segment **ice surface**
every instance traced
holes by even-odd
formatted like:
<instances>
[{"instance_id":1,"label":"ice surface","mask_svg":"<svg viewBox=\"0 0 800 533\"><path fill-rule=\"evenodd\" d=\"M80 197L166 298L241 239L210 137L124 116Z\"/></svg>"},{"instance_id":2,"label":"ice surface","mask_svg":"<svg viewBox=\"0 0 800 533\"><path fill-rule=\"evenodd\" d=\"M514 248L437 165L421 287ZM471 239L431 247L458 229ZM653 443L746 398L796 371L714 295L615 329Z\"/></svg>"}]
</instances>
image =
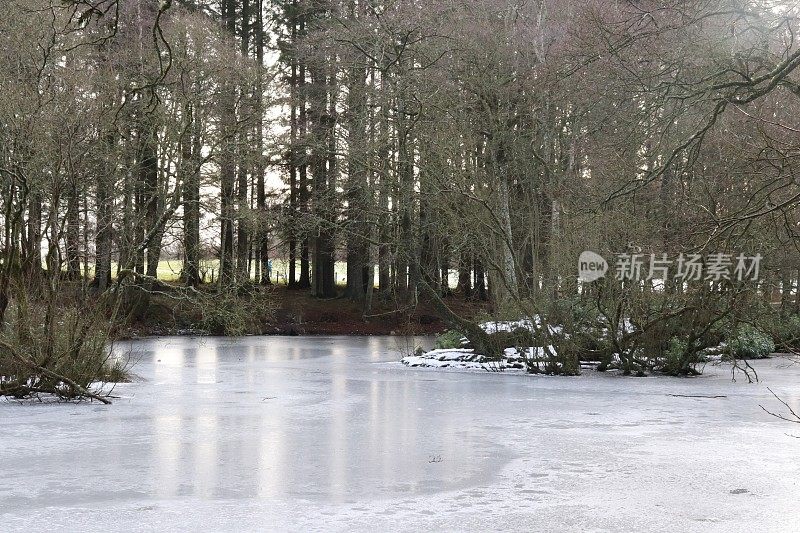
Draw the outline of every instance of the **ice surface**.
<instances>
[{"instance_id":1,"label":"ice surface","mask_svg":"<svg viewBox=\"0 0 800 533\"><path fill-rule=\"evenodd\" d=\"M800 531L797 508L800 485L800 427L767 416L758 405L781 409L766 386L800 408L800 367L779 359L754 362L762 383L731 382L729 367L708 367L701 378L625 377L588 372L577 378L412 369L395 362L405 355L397 338L250 337L241 339L165 338L127 343L141 359L134 370L142 379L118 387L115 405L0 403L0 524L3 531L228 531L400 530L645 531Z\"/></svg>"}]
</instances>

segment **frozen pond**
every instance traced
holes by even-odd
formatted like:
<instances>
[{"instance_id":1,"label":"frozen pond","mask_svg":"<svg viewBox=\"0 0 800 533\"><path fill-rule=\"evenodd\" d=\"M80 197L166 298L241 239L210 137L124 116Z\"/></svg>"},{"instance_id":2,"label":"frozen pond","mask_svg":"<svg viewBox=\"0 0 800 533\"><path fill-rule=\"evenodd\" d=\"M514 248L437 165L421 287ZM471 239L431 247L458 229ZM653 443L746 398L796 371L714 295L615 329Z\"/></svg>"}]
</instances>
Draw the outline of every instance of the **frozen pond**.
<instances>
[{"instance_id":1,"label":"frozen pond","mask_svg":"<svg viewBox=\"0 0 800 533\"><path fill-rule=\"evenodd\" d=\"M331 530L720 531L799 531L800 460L800 424L787 424L765 414L758 405L781 409L765 387L769 386L795 406L800 405L800 367L780 358L756 363L761 383L731 382L729 367L706 368L706 375L697 379L620 377L589 372L578 379L411 369L398 364L404 344L396 338L299 337L239 338L162 338L128 343L140 359L133 371L142 379L117 387L115 405L0 403L0 522L3 531L258 530ZM715 398L692 398L672 395L722 396Z\"/></svg>"}]
</instances>

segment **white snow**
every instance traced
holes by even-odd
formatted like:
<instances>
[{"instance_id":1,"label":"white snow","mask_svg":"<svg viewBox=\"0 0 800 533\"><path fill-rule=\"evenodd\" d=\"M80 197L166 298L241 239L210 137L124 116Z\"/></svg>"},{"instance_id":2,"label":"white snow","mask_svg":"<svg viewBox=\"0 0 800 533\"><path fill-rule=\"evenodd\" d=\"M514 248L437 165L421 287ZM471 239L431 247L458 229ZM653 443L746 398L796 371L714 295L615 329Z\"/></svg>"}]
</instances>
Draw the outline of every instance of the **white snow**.
<instances>
[{"instance_id":1,"label":"white snow","mask_svg":"<svg viewBox=\"0 0 800 533\"><path fill-rule=\"evenodd\" d=\"M467 370L501 371L510 370L526 370L527 361L542 361L548 357L548 352L542 347L529 347L520 352L518 348L509 347L504 349L504 353L502 359L498 361L488 361L485 355L475 353L474 349L435 349L416 355L407 356L401 359L401 363L410 367L443 368L455 368ZM549 355L556 356L557 352L554 346L549 345Z\"/></svg>"},{"instance_id":2,"label":"white snow","mask_svg":"<svg viewBox=\"0 0 800 533\"><path fill-rule=\"evenodd\" d=\"M532 320L524 318L522 319L511 321L489 321L479 324L487 333L491 334L499 332L511 332L518 329L525 329L531 331L535 331L536 325L538 322L538 317L536 317L536 324Z\"/></svg>"},{"instance_id":3,"label":"white snow","mask_svg":"<svg viewBox=\"0 0 800 533\"><path fill-rule=\"evenodd\" d=\"M730 365L707 366L702 378L624 377L587 371L581 377L547 378L522 373L435 372L398 366L400 339L327 337L249 338L167 338L130 342L141 358L134 371L142 379L117 386L115 405L0 403L0 523L3 531L238 531L603 531L792 532L800 530L796 507L800 475L798 427L767 415L758 405L783 412L766 387L800 410L800 366L778 359L752 361L762 382L731 381Z\"/></svg>"},{"instance_id":4,"label":"white snow","mask_svg":"<svg viewBox=\"0 0 800 533\"><path fill-rule=\"evenodd\" d=\"M497 321L489 321L481 323L480 327L490 334L501 332L512 332L519 329L527 330L535 333L541 329L542 325L542 321L540 315L535 315L531 318L522 318L517 320ZM548 325L548 331L552 334L560 334L563 330L563 326L559 325Z\"/></svg>"},{"instance_id":5,"label":"white snow","mask_svg":"<svg viewBox=\"0 0 800 533\"><path fill-rule=\"evenodd\" d=\"M523 359L514 348L505 349L505 355L502 361L488 361L484 355L475 353L473 349L434 349L419 355L406 356L400 361L405 365L411 367L450 368L491 371L503 371L507 369L524 369Z\"/></svg>"},{"instance_id":6,"label":"white snow","mask_svg":"<svg viewBox=\"0 0 800 533\"><path fill-rule=\"evenodd\" d=\"M435 359L441 361L451 361L455 360L462 361L462 360L469 361L480 361L484 359L484 356L475 354L473 349L435 349L425 353L427 358Z\"/></svg>"}]
</instances>

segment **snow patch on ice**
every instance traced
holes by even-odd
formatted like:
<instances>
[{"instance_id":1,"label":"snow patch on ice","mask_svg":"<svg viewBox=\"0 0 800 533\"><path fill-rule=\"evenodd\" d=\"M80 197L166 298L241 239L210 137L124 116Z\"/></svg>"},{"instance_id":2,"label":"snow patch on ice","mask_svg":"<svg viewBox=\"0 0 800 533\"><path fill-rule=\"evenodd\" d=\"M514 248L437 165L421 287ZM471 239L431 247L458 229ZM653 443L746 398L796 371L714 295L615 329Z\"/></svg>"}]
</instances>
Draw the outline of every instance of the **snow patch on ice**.
<instances>
[{"instance_id":1,"label":"snow patch on ice","mask_svg":"<svg viewBox=\"0 0 800 533\"><path fill-rule=\"evenodd\" d=\"M533 347L521 348L509 347L504 349L503 357L498 361L490 361L484 355L475 353L473 349L435 349L422 354L404 357L401 361L404 365L411 367L440 368L452 368L493 371L516 370L526 370L529 364L536 364L543 361L549 356L544 347ZM557 352L553 346L548 346L549 354L555 356Z\"/></svg>"},{"instance_id":2,"label":"snow patch on ice","mask_svg":"<svg viewBox=\"0 0 800 533\"><path fill-rule=\"evenodd\" d=\"M440 368L452 368L491 371L503 371L509 369L516 369L520 370L525 368L522 357L512 348L506 350L506 355L500 361L489 361L484 355L475 353L473 349L436 349L419 355L407 356L400 361L405 365L411 367Z\"/></svg>"}]
</instances>

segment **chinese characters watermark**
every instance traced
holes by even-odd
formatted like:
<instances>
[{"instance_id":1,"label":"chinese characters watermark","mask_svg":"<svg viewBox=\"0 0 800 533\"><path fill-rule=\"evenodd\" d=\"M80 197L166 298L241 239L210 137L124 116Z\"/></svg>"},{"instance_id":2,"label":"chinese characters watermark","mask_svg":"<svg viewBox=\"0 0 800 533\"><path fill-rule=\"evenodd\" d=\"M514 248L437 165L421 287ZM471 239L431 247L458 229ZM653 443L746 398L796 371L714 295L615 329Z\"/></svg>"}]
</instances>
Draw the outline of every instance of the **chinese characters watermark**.
<instances>
[{"instance_id":1,"label":"chinese characters watermark","mask_svg":"<svg viewBox=\"0 0 800 533\"><path fill-rule=\"evenodd\" d=\"M762 255L758 254L751 256L743 254L713 253L705 255L680 253L676 257L667 254L619 253L614 255L613 273L618 281L629 281L679 279L685 281L711 281L734 280L739 281L758 280ZM609 265L603 257L591 251L584 251L580 256L578 262L578 276L581 281L590 282L604 277L610 269Z\"/></svg>"}]
</instances>

